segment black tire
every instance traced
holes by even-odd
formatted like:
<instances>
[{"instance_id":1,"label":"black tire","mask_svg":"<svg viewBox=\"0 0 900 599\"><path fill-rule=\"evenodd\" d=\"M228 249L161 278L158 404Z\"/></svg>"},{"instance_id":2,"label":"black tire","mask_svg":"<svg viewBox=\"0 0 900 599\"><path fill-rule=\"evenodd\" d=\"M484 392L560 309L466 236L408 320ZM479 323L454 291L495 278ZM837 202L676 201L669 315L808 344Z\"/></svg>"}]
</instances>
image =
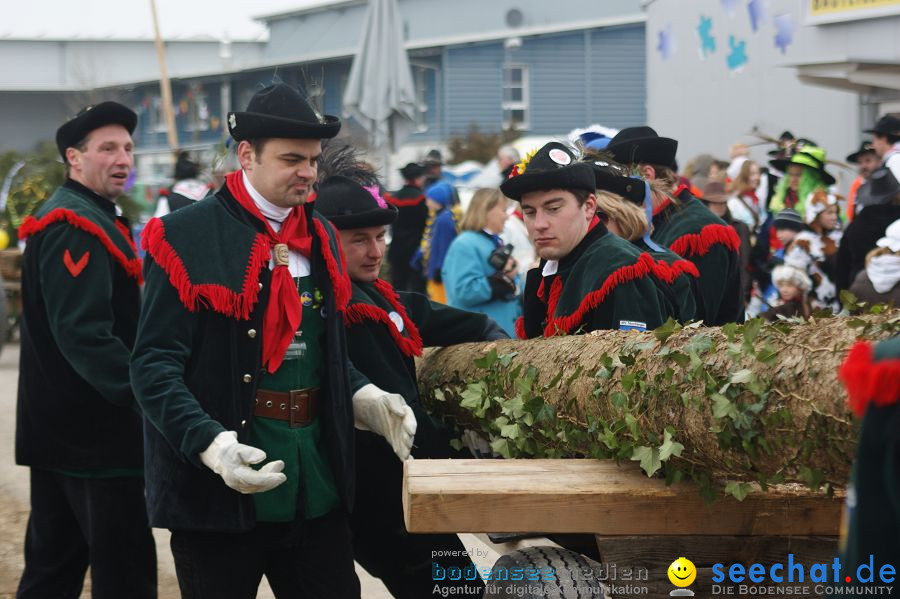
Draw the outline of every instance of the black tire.
<instances>
[{"instance_id":1,"label":"black tire","mask_svg":"<svg viewBox=\"0 0 900 599\"><path fill-rule=\"evenodd\" d=\"M487 581L483 598L514 599L596 599L609 597L609 591L599 580L600 564L578 553L552 546L536 546L514 551L501 557L494 565L491 572L491 579ZM524 580L508 580L521 567Z\"/></svg>"}]
</instances>

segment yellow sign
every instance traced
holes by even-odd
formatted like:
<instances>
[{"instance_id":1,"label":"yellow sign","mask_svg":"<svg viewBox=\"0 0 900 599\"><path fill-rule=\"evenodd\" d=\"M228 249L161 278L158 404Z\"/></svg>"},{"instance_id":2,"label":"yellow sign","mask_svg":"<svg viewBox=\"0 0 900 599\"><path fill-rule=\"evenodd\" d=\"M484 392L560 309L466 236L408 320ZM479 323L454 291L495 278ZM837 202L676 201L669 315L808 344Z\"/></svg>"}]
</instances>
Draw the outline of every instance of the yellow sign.
<instances>
[{"instance_id":1,"label":"yellow sign","mask_svg":"<svg viewBox=\"0 0 900 599\"><path fill-rule=\"evenodd\" d=\"M855 20L900 14L900 0L807 0L807 19L813 23L826 23Z\"/></svg>"}]
</instances>

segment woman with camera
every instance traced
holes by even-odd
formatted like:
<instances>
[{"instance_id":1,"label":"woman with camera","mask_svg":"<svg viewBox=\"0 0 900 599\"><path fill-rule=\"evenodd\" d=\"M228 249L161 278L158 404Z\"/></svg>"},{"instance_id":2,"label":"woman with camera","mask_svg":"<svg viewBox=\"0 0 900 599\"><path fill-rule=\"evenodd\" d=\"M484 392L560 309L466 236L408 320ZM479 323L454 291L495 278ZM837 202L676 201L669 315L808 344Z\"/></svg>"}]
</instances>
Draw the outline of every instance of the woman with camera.
<instances>
[{"instance_id":1,"label":"woman with camera","mask_svg":"<svg viewBox=\"0 0 900 599\"><path fill-rule=\"evenodd\" d=\"M497 188L477 190L460 222L461 232L451 244L442 265L442 277L449 305L487 314L501 326L510 336L514 336L514 323L520 312L520 304L517 298L516 272L517 264L511 256L512 247L504 243L499 235L507 218L507 200Z\"/></svg>"}]
</instances>

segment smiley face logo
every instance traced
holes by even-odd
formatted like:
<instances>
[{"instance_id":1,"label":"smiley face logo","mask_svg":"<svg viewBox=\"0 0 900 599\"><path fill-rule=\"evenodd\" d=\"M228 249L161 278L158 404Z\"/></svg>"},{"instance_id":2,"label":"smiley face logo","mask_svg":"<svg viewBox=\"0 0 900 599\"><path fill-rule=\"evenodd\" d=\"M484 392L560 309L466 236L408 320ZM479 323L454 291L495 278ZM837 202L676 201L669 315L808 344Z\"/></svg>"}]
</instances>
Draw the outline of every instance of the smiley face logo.
<instances>
[{"instance_id":1,"label":"smiley face logo","mask_svg":"<svg viewBox=\"0 0 900 599\"><path fill-rule=\"evenodd\" d=\"M677 587L686 587L692 584L696 578L696 569L693 563L684 557L680 557L670 565L667 572L670 582Z\"/></svg>"}]
</instances>

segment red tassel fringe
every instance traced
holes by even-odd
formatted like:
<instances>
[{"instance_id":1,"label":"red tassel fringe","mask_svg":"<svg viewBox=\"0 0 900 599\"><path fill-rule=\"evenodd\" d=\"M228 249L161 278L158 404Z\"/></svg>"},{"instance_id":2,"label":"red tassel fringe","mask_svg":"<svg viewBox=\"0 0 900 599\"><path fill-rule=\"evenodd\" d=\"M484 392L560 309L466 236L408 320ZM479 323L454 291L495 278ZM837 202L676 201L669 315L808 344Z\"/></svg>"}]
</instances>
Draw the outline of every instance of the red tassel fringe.
<instances>
[{"instance_id":1,"label":"red tassel fringe","mask_svg":"<svg viewBox=\"0 0 900 599\"><path fill-rule=\"evenodd\" d=\"M394 206L399 208L415 206L421 204L425 199L424 194L414 198L404 199L399 199L389 194L384 194L383 197L387 202Z\"/></svg>"},{"instance_id":2,"label":"red tassel fringe","mask_svg":"<svg viewBox=\"0 0 900 599\"><path fill-rule=\"evenodd\" d=\"M142 267L141 261L137 254L137 249L128 229L120 222L116 221L116 228L124 237L134 251L135 257L130 259L116 246L100 226L68 209L56 208L38 220L31 216L26 217L18 231L19 238L23 239L36 234L52 224L65 221L72 226L97 238L109 253L124 269L129 277L133 278L142 284L143 280L141 271Z\"/></svg>"},{"instance_id":3,"label":"red tassel fringe","mask_svg":"<svg viewBox=\"0 0 900 599\"><path fill-rule=\"evenodd\" d=\"M352 286L348 275L346 271L345 260L340 242L335 242L338 248L340 267L332 252L327 231L319 219L313 219L315 232L319 238L322 252L333 288L337 310L342 312L346 309L352 294Z\"/></svg>"},{"instance_id":4,"label":"red tassel fringe","mask_svg":"<svg viewBox=\"0 0 900 599\"><path fill-rule=\"evenodd\" d=\"M518 339L527 339L527 337L524 325L524 317L520 315L515 321L514 326L514 330L515 334Z\"/></svg>"},{"instance_id":5,"label":"red tassel fringe","mask_svg":"<svg viewBox=\"0 0 900 599\"><path fill-rule=\"evenodd\" d=\"M653 273L657 278L671 285L676 280L678 276L687 275L699 278L699 272L696 266L688 260L680 259L668 264L663 260L655 261L653 268Z\"/></svg>"},{"instance_id":6,"label":"red tassel fringe","mask_svg":"<svg viewBox=\"0 0 900 599\"><path fill-rule=\"evenodd\" d=\"M847 389L849 406L859 418L863 416L870 401L879 407L891 405L900 401L900 359L890 359L873 362L873 349L870 343L863 341L855 344L851 349L839 370L838 376Z\"/></svg>"},{"instance_id":7,"label":"red tassel fringe","mask_svg":"<svg viewBox=\"0 0 900 599\"><path fill-rule=\"evenodd\" d=\"M209 307L216 312L239 319L247 320L258 299L258 273L269 261L269 243L264 235L258 234L253 243L241 292L237 293L220 284L192 284L181 259L165 238L164 223L158 218L153 218L147 224L142 235L142 246L166 272L172 285L177 290L182 303L190 312L196 312L203 306Z\"/></svg>"},{"instance_id":8,"label":"red tassel fringe","mask_svg":"<svg viewBox=\"0 0 900 599\"><path fill-rule=\"evenodd\" d=\"M552 316L555 312L562 290L561 278L557 277L553 282L548 303L548 312L550 316L544 331L544 337L550 337L560 333L569 334L580 324L587 313L599 306L616 286L629 281L641 278L651 273L654 268L654 259L647 253L642 253L635 264L621 267L609 275L600 288L586 295L575 312L568 316L556 317Z\"/></svg>"},{"instance_id":9,"label":"red tassel fringe","mask_svg":"<svg viewBox=\"0 0 900 599\"><path fill-rule=\"evenodd\" d=\"M685 258L705 255L713 245L721 244L733 252L738 252L740 245L740 241L735 230L730 225L710 224L703 227L699 234L686 234L676 240L668 247L674 252Z\"/></svg>"},{"instance_id":10,"label":"red tassel fringe","mask_svg":"<svg viewBox=\"0 0 900 599\"><path fill-rule=\"evenodd\" d=\"M408 316L405 308L391 285L385 281L377 279L375 283L376 290L383 296L400 316L404 324L404 329L409 336L405 338L397 328L384 309L368 304L359 303L348 306L344 313L344 325L359 324L366 320L383 323L387 328L395 343L404 355L408 357L422 356L423 341L418 329Z\"/></svg>"},{"instance_id":11,"label":"red tassel fringe","mask_svg":"<svg viewBox=\"0 0 900 599\"><path fill-rule=\"evenodd\" d=\"M265 235L257 234L252 246L241 292L237 293L220 284L192 284L181 259L165 238L164 224L158 217L147 222L142 235L142 246L165 271L171 283L175 287L184 306L193 313L205 305L218 313L240 319L247 320L258 299L258 275L262 268L267 266L270 258L270 244ZM342 252L340 256L341 267L331 251L327 231L320 221L314 219L314 228L320 240L324 260L334 291L337 311L345 310L352 291L349 279L343 266L344 262Z\"/></svg>"}]
</instances>

